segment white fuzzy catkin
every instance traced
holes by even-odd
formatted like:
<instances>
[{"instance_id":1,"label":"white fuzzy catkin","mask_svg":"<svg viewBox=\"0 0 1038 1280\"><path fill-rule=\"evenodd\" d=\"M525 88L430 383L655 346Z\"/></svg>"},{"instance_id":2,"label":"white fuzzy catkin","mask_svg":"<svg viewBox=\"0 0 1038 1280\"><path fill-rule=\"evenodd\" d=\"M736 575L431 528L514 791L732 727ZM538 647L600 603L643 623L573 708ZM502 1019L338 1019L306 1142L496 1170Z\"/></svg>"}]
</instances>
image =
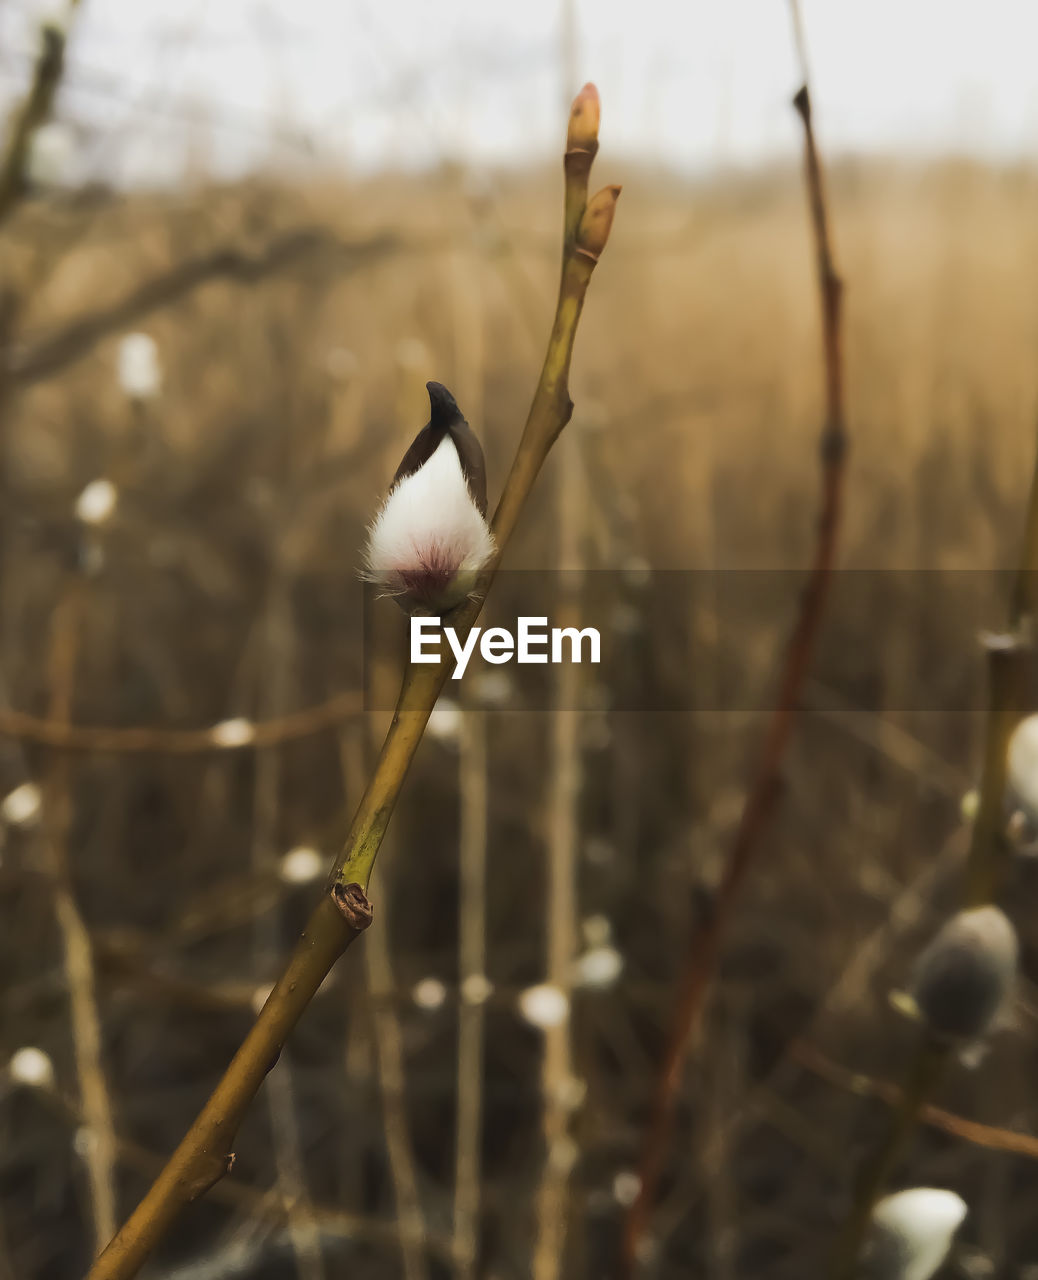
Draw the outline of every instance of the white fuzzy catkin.
<instances>
[{"instance_id":1,"label":"white fuzzy catkin","mask_svg":"<svg viewBox=\"0 0 1038 1280\"><path fill-rule=\"evenodd\" d=\"M412 989L412 999L416 1006L427 1011L435 1011L443 1006L447 997L447 989L444 983L438 978L430 976L418 981Z\"/></svg>"},{"instance_id":2,"label":"white fuzzy catkin","mask_svg":"<svg viewBox=\"0 0 1038 1280\"><path fill-rule=\"evenodd\" d=\"M455 444L447 434L428 460L417 470L394 485L370 528L365 556L367 576L392 591L401 590L400 574L421 574L435 568L445 569L453 575L474 573L487 563L496 548L487 522L472 498Z\"/></svg>"},{"instance_id":3,"label":"white fuzzy catkin","mask_svg":"<svg viewBox=\"0 0 1038 1280\"><path fill-rule=\"evenodd\" d=\"M0 819L12 826L23 826L32 822L39 816L42 800L42 794L38 785L32 782L25 782L6 795L0 803Z\"/></svg>"},{"instance_id":4,"label":"white fuzzy catkin","mask_svg":"<svg viewBox=\"0 0 1038 1280\"><path fill-rule=\"evenodd\" d=\"M861 1259L861 1280L929 1280L941 1265L950 1250L955 1233L966 1216L967 1206L959 1196L950 1191L932 1188L912 1188L881 1199L873 1211L870 1231Z\"/></svg>"},{"instance_id":5,"label":"white fuzzy catkin","mask_svg":"<svg viewBox=\"0 0 1038 1280\"><path fill-rule=\"evenodd\" d=\"M1038 827L1038 714L1027 716L1017 725L1011 736L1008 749L1008 802L1015 809L1022 810L1033 827Z\"/></svg>"},{"instance_id":6,"label":"white fuzzy catkin","mask_svg":"<svg viewBox=\"0 0 1038 1280\"><path fill-rule=\"evenodd\" d=\"M470 974L461 983L460 992L463 1002L469 1005L480 1005L485 1003L493 993L493 984L484 974Z\"/></svg>"},{"instance_id":7,"label":"white fuzzy catkin","mask_svg":"<svg viewBox=\"0 0 1038 1280\"><path fill-rule=\"evenodd\" d=\"M132 399L144 400L156 397L161 391L162 377L157 344L151 336L141 331L123 336L118 348L117 373L119 383L124 393Z\"/></svg>"},{"instance_id":8,"label":"white fuzzy catkin","mask_svg":"<svg viewBox=\"0 0 1038 1280\"><path fill-rule=\"evenodd\" d=\"M561 1026L569 1016L569 998L562 989L552 984L545 983L536 985L522 991L519 997L519 1008L522 1016L529 1024L544 1029Z\"/></svg>"},{"instance_id":9,"label":"white fuzzy catkin","mask_svg":"<svg viewBox=\"0 0 1038 1280\"><path fill-rule=\"evenodd\" d=\"M87 484L78 496L75 505L75 513L78 519L86 524L97 525L105 523L111 516L115 509L118 499L118 491L113 482L105 478L98 478Z\"/></svg>"},{"instance_id":10,"label":"white fuzzy catkin","mask_svg":"<svg viewBox=\"0 0 1038 1280\"><path fill-rule=\"evenodd\" d=\"M319 851L309 846L299 846L292 849L281 858L278 874L281 880L288 884L305 884L320 878L324 869L324 861Z\"/></svg>"},{"instance_id":11,"label":"white fuzzy catkin","mask_svg":"<svg viewBox=\"0 0 1038 1280\"><path fill-rule=\"evenodd\" d=\"M234 748L250 744L255 739L255 725L245 717L236 717L217 723L210 731L210 737L215 744L224 748Z\"/></svg>"},{"instance_id":12,"label":"white fuzzy catkin","mask_svg":"<svg viewBox=\"0 0 1038 1280\"><path fill-rule=\"evenodd\" d=\"M574 963L575 981L580 986L595 989L607 989L614 985L623 971L624 961L622 954L613 946L608 944L593 947L581 954Z\"/></svg>"},{"instance_id":13,"label":"white fuzzy catkin","mask_svg":"<svg viewBox=\"0 0 1038 1280\"><path fill-rule=\"evenodd\" d=\"M8 1075L13 1082L27 1087L40 1088L48 1088L53 1085L55 1076L53 1064L49 1056L38 1047L28 1046L19 1049L11 1057L8 1064Z\"/></svg>"}]
</instances>

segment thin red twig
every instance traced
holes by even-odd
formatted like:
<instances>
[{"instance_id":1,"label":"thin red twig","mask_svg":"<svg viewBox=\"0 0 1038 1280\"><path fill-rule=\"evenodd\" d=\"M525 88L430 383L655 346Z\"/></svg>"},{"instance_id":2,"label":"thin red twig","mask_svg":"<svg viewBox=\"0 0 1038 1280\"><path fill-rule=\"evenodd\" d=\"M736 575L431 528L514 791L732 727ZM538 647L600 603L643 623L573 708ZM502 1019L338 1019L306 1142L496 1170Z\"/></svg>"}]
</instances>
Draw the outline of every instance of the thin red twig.
<instances>
[{"instance_id":1,"label":"thin red twig","mask_svg":"<svg viewBox=\"0 0 1038 1280\"><path fill-rule=\"evenodd\" d=\"M847 440L844 406L841 322L842 284L833 261L823 177L814 135L809 94L805 84L793 100L803 123L805 138L805 169L821 299L825 397L825 417L820 443L822 487L815 553L787 650L775 707L709 918L693 935L679 979L679 993L657 1082L639 1165L640 1190L625 1220L621 1251L621 1275L628 1278L636 1272L640 1249L666 1160L676 1099L687 1055L698 1031L725 932L745 877L758 851L781 790L783 760L796 722L800 698L819 634L835 558L843 494Z\"/></svg>"}]
</instances>

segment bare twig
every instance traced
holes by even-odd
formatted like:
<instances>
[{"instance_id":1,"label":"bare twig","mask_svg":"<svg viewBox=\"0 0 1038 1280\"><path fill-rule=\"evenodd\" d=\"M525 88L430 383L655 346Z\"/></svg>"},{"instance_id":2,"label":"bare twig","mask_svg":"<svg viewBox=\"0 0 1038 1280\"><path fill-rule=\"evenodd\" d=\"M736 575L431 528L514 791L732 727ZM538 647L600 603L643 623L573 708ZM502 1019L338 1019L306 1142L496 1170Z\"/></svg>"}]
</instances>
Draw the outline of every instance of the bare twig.
<instances>
[{"instance_id":1,"label":"bare twig","mask_svg":"<svg viewBox=\"0 0 1038 1280\"><path fill-rule=\"evenodd\" d=\"M289 1238L298 1280L324 1280L325 1273L320 1238L310 1201L297 1118L293 1074L287 1056L268 1077L266 1093L277 1172L277 1186L287 1213ZM284 703L291 656L292 634L288 584L277 548L263 616L260 622L260 654L257 697L260 708L267 712L278 710ZM277 861L276 841L282 766L277 748L268 746L257 753L254 773L251 866L255 876L271 876ZM265 975L272 959L279 931L280 910L258 917L253 923L253 958L256 975Z\"/></svg>"},{"instance_id":2,"label":"bare twig","mask_svg":"<svg viewBox=\"0 0 1038 1280\"><path fill-rule=\"evenodd\" d=\"M978 1146L1038 1160L1038 1137L970 1120L930 1104L921 1107L919 1118L923 1123ZM893 1082L873 1078L853 1071L827 1057L814 1045L804 1040L796 1040L789 1050L792 1059L821 1078L838 1087L862 1096L876 1097L894 1108L902 1104L904 1090Z\"/></svg>"},{"instance_id":3,"label":"bare twig","mask_svg":"<svg viewBox=\"0 0 1038 1280\"><path fill-rule=\"evenodd\" d=\"M466 983L482 979L486 973L486 891L488 815L488 761L487 712L468 706L461 719L458 746L459 830L458 922L458 991L467 991ZM458 1005L453 1230L455 1280L476 1280L480 1245L484 1048L486 1015L485 1002L461 999ZM451 274L455 343L455 378L472 422L484 420L484 363L482 282L469 254L455 254Z\"/></svg>"},{"instance_id":4,"label":"bare twig","mask_svg":"<svg viewBox=\"0 0 1038 1280\"><path fill-rule=\"evenodd\" d=\"M822 314L823 357L825 381L825 414L820 443L822 490L814 559L801 598L764 743L708 919L693 935L682 968L678 997L657 1082L639 1166L640 1190L625 1222L622 1253L624 1274L632 1276L665 1162L674 1108L687 1054L698 1032L725 933L746 876L756 856L779 797L784 758L797 720L800 700L820 630L835 560L844 483L847 436L844 405L841 329L842 282L834 267L822 170L814 136L809 93L805 83L793 101L804 127L806 178L815 243Z\"/></svg>"},{"instance_id":5,"label":"bare twig","mask_svg":"<svg viewBox=\"0 0 1038 1280\"><path fill-rule=\"evenodd\" d=\"M71 778L68 758L58 757L53 761L44 786L44 846L47 870L51 879L55 912L63 941L65 978L70 1003L73 1047L86 1136L84 1157L89 1179L95 1248L98 1253L114 1231L117 1220L115 1169L115 1140L111 1106L103 1065L102 1033L96 995L94 959L90 936L76 901L68 846L72 815ZM58 722L69 715L73 694L83 607L82 583L74 581L67 586L53 614L50 662L51 717Z\"/></svg>"},{"instance_id":6,"label":"bare twig","mask_svg":"<svg viewBox=\"0 0 1038 1280\"><path fill-rule=\"evenodd\" d=\"M550 752L550 784L547 808L546 863L547 891L546 926L546 981L570 997L577 928L577 884L581 774L579 690L581 667L571 663L554 667ZM577 1153L570 1133L574 1074L571 1018L569 1013L556 1025L545 1027L541 1073L543 1161L537 1197L537 1233L532 1271L533 1280L555 1280L566 1273L565 1249L570 1207L570 1177ZM555 615L558 625L579 628L582 586L581 553L584 490L576 439L571 436L563 445L558 486L558 562L561 571Z\"/></svg>"},{"instance_id":7,"label":"bare twig","mask_svg":"<svg viewBox=\"0 0 1038 1280\"><path fill-rule=\"evenodd\" d=\"M333 964L372 918L364 889L410 765L448 671L448 663L408 667L385 742L330 881L295 950L258 1019L208 1101L158 1179L89 1274L91 1280L125 1280L134 1275L181 1211L226 1172L226 1154L239 1124L282 1045ZM576 158L567 154L564 252L555 321L535 397L492 526L499 553L482 577L479 592L448 619L464 635L477 618L501 557L552 444L571 416L568 376L576 330L593 270L606 243L619 188L607 188L588 203L587 184L592 152L588 147ZM589 90L577 102L585 105Z\"/></svg>"},{"instance_id":8,"label":"bare twig","mask_svg":"<svg viewBox=\"0 0 1038 1280\"><path fill-rule=\"evenodd\" d=\"M6 220L26 193L26 175L33 135L37 129L49 119L64 70L66 43L66 31L56 23L45 23L40 30L41 44L28 94L11 121L3 156L0 160L0 223ZM78 5L78 0L70 0L68 11L69 19Z\"/></svg>"}]
</instances>

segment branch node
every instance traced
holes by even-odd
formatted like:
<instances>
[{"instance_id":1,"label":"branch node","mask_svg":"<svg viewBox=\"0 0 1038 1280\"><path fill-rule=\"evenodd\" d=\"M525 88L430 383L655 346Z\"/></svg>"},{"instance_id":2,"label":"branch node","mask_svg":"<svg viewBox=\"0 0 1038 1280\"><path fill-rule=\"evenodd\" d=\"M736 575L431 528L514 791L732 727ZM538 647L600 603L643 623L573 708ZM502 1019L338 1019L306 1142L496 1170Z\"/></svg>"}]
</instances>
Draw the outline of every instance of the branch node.
<instances>
[{"instance_id":1,"label":"branch node","mask_svg":"<svg viewBox=\"0 0 1038 1280\"><path fill-rule=\"evenodd\" d=\"M331 897L339 912L351 927L358 933L363 931L371 924L373 917L373 908L361 885L354 882L343 884L336 882L331 889Z\"/></svg>"}]
</instances>

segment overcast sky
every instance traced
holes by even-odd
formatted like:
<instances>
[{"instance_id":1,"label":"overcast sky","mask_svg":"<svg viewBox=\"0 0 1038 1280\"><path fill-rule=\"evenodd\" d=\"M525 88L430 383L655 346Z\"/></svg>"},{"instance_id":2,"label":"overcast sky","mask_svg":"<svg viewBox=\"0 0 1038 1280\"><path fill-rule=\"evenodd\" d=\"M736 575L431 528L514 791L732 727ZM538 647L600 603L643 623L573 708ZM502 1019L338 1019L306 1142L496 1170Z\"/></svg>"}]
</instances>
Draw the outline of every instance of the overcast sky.
<instances>
[{"instance_id":1,"label":"overcast sky","mask_svg":"<svg viewBox=\"0 0 1038 1280\"><path fill-rule=\"evenodd\" d=\"M82 0L61 111L81 127L89 163L111 177L142 180L175 177L188 154L229 175L263 163L317 160L354 167L425 163L446 156L462 160L550 158L557 152L563 87L562 0L179 0ZM802 0L820 130L828 148L876 152L962 151L1008 158L1038 158L1038 0ZM603 139L611 146L700 172L720 163L744 165L798 153L799 139L788 103L797 79L787 0L576 0L575 84L594 78L604 101ZM0 87L7 101L23 81L40 13L56 6L8 0L0 6Z\"/></svg>"}]
</instances>

